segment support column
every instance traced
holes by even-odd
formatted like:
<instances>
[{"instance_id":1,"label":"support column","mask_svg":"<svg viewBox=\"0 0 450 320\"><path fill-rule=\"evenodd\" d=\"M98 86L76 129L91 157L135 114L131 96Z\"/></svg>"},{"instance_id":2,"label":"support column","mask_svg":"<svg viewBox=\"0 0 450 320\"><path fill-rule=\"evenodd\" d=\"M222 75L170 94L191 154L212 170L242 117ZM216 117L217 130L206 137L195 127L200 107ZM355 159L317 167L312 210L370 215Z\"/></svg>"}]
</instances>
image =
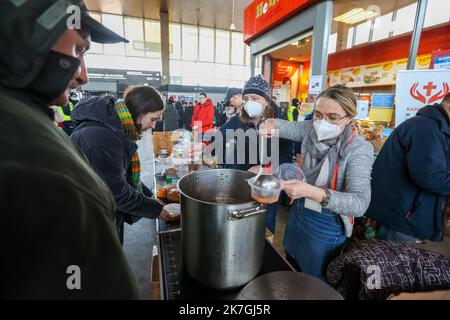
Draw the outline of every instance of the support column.
<instances>
[{"instance_id":1,"label":"support column","mask_svg":"<svg viewBox=\"0 0 450 320\"><path fill-rule=\"evenodd\" d=\"M162 73L161 84L166 85L170 84L170 54L169 31L169 22L167 6L167 0L162 0L160 10L160 22L161 44L161 53L162 69Z\"/></svg>"},{"instance_id":2,"label":"support column","mask_svg":"<svg viewBox=\"0 0 450 320\"><path fill-rule=\"evenodd\" d=\"M326 76L328 57L328 45L332 22L333 6L333 2L330 0L320 2L316 6L316 11L313 32L313 41L311 53L311 69L310 76L322 76L322 88L324 88L326 84ZM311 99L311 94L309 94L308 99Z\"/></svg>"},{"instance_id":3,"label":"support column","mask_svg":"<svg viewBox=\"0 0 450 320\"><path fill-rule=\"evenodd\" d=\"M251 76L252 78L255 74L256 64L256 56L252 54L250 58L250 64L251 72Z\"/></svg>"},{"instance_id":4,"label":"support column","mask_svg":"<svg viewBox=\"0 0 450 320\"><path fill-rule=\"evenodd\" d=\"M407 70L414 70L415 66L421 35L424 23L427 4L427 0L418 0L417 4L417 8L415 20L414 27L412 34L407 66Z\"/></svg>"}]
</instances>

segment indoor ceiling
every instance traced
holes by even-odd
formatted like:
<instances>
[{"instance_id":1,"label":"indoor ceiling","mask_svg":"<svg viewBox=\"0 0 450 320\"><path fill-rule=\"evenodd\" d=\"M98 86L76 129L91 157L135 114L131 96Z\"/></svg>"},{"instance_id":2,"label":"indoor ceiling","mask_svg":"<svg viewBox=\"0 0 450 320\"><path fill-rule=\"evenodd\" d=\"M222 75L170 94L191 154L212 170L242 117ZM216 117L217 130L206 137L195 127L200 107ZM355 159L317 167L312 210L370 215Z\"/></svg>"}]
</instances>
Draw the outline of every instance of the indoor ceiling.
<instances>
[{"instance_id":1,"label":"indoor ceiling","mask_svg":"<svg viewBox=\"0 0 450 320\"><path fill-rule=\"evenodd\" d=\"M221 29L229 29L232 22L233 0L85 0L88 9L91 11L108 13L134 17L138 17L156 20L160 19L160 11L167 11L169 15L169 22L181 23ZM253 0L235 0L235 19L236 31L243 31L243 14L244 10Z\"/></svg>"},{"instance_id":2,"label":"indoor ceiling","mask_svg":"<svg viewBox=\"0 0 450 320\"><path fill-rule=\"evenodd\" d=\"M290 44L286 46L276 50L270 53L270 58L278 60L284 60L298 62L305 62L310 60L311 51L312 37L307 37L305 40L305 44L299 46Z\"/></svg>"}]
</instances>

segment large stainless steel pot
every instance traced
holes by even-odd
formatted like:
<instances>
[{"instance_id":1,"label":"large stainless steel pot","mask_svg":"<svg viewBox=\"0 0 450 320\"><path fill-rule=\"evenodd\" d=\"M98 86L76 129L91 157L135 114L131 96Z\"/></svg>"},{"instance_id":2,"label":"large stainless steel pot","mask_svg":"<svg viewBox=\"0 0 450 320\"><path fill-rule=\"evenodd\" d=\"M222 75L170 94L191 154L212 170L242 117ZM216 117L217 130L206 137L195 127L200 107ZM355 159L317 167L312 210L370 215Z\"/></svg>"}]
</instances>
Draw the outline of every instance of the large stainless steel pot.
<instances>
[{"instance_id":1,"label":"large stainless steel pot","mask_svg":"<svg viewBox=\"0 0 450 320\"><path fill-rule=\"evenodd\" d=\"M181 196L183 259L184 268L191 277L205 286L216 289L229 289L241 286L247 283L257 275L262 267L265 242L265 206L252 200L250 188L246 181L255 175L244 171L221 169L216 169L190 173L182 178L178 184Z\"/></svg>"}]
</instances>

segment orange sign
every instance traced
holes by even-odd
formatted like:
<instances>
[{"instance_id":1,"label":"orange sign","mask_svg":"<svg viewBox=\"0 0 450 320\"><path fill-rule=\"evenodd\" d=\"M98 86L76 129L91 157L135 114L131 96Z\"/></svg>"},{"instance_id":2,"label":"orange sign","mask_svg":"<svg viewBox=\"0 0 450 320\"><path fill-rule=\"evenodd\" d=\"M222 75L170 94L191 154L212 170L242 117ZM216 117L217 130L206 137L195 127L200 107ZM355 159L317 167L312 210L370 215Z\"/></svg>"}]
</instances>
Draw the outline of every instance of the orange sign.
<instances>
[{"instance_id":1,"label":"orange sign","mask_svg":"<svg viewBox=\"0 0 450 320\"><path fill-rule=\"evenodd\" d=\"M305 7L318 1L316 0L255 0L244 10L244 41L248 44L252 39L273 27L288 19L305 8Z\"/></svg>"},{"instance_id":2,"label":"orange sign","mask_svg":"<svg viewBox=\"0 0 450 320\"><path fill-rule=\"evenodd\" d=\"M288 78L292 78L299 68L299 64L292 63L281 61L279 61L274 64L273 81L278 81L282 82Z\"/></svg>"}]
</instances>

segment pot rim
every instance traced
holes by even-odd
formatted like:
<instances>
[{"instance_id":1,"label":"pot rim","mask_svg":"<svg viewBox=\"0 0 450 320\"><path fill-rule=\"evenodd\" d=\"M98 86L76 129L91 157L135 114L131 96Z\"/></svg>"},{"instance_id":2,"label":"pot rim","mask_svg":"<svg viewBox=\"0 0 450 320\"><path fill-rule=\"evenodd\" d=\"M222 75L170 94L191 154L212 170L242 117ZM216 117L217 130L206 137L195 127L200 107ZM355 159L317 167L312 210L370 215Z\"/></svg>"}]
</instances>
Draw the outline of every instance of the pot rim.
<instances>
[{"instance_id":1,"label":"pot rim","mask_svg":"<svg viewBox=\"0 0 450 320\"><path fill-rule=\"evenodd\" d=\"M192 197L183 192L180 187L180 183L185 179L191 175L199 173L196 171L194 171L182 177L177 183L177 189L179 190L180 194L189 199L197 202L200 203L208 205L212 205L222 207L228 207L233 206L233 207L253 205L260 205L259 203L252 199L248 202L245 202L237 204L219 204L212 202L203 201ZM206 169L208 170L203 170L199 172L215 171L222 170L238 172L245 172L250 174L254 176L256 176L256 175L250 172L241 170L231 169Z\"/></svg>"}]
</instances>

